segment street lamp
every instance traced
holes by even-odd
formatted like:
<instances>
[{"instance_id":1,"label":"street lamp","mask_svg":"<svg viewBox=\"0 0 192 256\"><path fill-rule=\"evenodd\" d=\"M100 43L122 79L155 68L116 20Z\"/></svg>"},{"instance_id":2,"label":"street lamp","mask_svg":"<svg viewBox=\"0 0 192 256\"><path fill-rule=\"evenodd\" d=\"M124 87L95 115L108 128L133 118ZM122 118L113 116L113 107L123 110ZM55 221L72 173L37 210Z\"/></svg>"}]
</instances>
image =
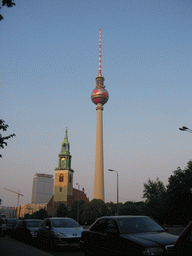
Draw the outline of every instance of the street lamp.
<instances>
[{"instance_id":1,"label":"street lamp","mask_svg":"<svg viewBox=\"0 0 192 256\"><path fill-rule=\"evenodd\" d=\"M192 130L185 126L184 126L181 128L178 129L182 131L187 131L191 133L192 133Z\"/></svg>"},{"instance_id":2,"label":"street lamp","mask_svg":"<svg viewBox=\"0 0 192 256\"><path fill-rule=\"evenodd\" d=\"M79 224L79 194L80 186L77 182L76 184L78 187L78 199L77 197L78 201L77 214L77 221Z\"/></svg>"},{"instance_id":3,"label":"street lamp","mask_svg":"<svg viewBox=\"0 0 192 256\"><path fill-rule=\"evenodd\" d=\"M118 205L119 197L118 192L119 194L118 187L118 172L116 170L108 169L108 171L112 171L117 173L117 217L119 214L119 210Z\"/></svg>"}]
</instances>

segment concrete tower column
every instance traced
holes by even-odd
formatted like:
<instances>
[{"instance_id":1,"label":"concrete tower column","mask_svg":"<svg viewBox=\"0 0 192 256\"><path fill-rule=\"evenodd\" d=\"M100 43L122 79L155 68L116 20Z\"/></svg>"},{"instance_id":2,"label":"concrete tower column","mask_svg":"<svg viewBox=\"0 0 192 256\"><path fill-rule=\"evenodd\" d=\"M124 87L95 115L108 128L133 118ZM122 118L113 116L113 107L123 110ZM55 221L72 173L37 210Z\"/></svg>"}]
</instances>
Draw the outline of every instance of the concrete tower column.
<instances>
[{"instance_id":1,"label":"concrete tower column","mask_svg":"<svg viewBox=\"0 0 192 256\"><path fill-rule=\"evenodd\" d=\"M104 186L103 159L103 132L102 117L102 113L103 107L101 103L98 103L96 108L97 112L97 119L96 138L96 145L95 164L95 173L94 192L94 198L97 199L102 199L104 202Z\"/></svg>"},{"instance_id":2,"label":"concrete tower column","mask_svg":"<svg viewBox=\"0 0 192 256\"><path fill-rule=\"evenodd\" d=\"M97 105L96 107L97 113L97 118L96 139L96 145L95 166L95 171L94 190L94 199L100 199L104 201L104 171L103 150L103 135L102 114L103 106L108 100L109 96L107 90L105 89L104 80L105 80L101 73L101 30L100 28L99 39L99 70L98 75L95 79L95 88L92 92L91 95L91 99L93 103Z\"/></svg>"}]
</instances>

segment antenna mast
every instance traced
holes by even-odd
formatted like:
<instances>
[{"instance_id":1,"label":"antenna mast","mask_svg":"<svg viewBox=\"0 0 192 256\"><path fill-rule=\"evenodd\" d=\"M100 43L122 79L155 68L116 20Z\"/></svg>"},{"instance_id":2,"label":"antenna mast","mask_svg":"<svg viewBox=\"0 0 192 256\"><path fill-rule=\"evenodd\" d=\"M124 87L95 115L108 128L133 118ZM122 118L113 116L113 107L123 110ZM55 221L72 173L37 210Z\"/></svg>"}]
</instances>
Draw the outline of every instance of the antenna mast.
<instances>
[{"instance_id":1,"label":"antenna mast","mask_svg":"<svg viewBox=\"0 0 192 256\"><path fill-rule=\"evenodd\" d=\"M99 74L97 75L102 76L101 71L101 28L99 31Z\"/></svg>"}]
</instances>

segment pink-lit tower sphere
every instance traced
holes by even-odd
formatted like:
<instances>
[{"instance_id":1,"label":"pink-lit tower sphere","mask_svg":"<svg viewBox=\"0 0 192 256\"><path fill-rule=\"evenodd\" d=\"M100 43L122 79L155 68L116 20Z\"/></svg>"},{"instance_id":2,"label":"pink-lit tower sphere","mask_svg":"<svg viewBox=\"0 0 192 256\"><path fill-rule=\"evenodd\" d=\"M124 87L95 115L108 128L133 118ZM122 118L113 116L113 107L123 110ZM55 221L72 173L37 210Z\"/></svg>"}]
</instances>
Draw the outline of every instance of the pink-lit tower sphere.
<instances>
[{"instance_id":1,"label":"pink-lit tower sphere","mask_svg":"<svg viewBox=\"0 0 192 256\"><path fill-rule=\"evenodd\" d=\"M104 84L104 80L105 80L101 73L101 30L100 28L99 35L99 69L98 76L96 76L95 80L96 88L92 91L91 98L91 99L95 105L96 103L97 117L96 140L96 145L95 166L95 170L94 191L94 199L100 199L104 201L104 173L103 152L103 135L102 114L103 106L108 100L109 96L107 91L105 88Z\"/></svg>"}]
</instances>

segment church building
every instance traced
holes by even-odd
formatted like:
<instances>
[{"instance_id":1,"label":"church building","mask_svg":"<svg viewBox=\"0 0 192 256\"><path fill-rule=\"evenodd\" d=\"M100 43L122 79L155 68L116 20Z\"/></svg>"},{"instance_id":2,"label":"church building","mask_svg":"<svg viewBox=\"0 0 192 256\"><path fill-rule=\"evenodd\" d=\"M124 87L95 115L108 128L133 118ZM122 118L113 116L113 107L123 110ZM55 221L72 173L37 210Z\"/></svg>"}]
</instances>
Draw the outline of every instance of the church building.
<instances>
[{"instance_id":1,"label":"church building","mask_svg":"<svg viewBox=\"0 0 192 256\"><path fill-rule=\"evenodd\" d=\"M80 190L73 188L73 176L74 172L71 168L71 160L72 156L70 154L70 145L68 141L68 139L67 128L66 130L64 140L62 143L61 147L61 151L59 155L58 156L58 166L55 170L54 190L54 194L51 199L48 203L47 205L47 209L48 215L53 216L55 215L56 211L56 210L59 205L64 203L69 209L75 201L82 200L88 202L89 200L84 192L84 189Z\"/></svg>"}]
</instances>

